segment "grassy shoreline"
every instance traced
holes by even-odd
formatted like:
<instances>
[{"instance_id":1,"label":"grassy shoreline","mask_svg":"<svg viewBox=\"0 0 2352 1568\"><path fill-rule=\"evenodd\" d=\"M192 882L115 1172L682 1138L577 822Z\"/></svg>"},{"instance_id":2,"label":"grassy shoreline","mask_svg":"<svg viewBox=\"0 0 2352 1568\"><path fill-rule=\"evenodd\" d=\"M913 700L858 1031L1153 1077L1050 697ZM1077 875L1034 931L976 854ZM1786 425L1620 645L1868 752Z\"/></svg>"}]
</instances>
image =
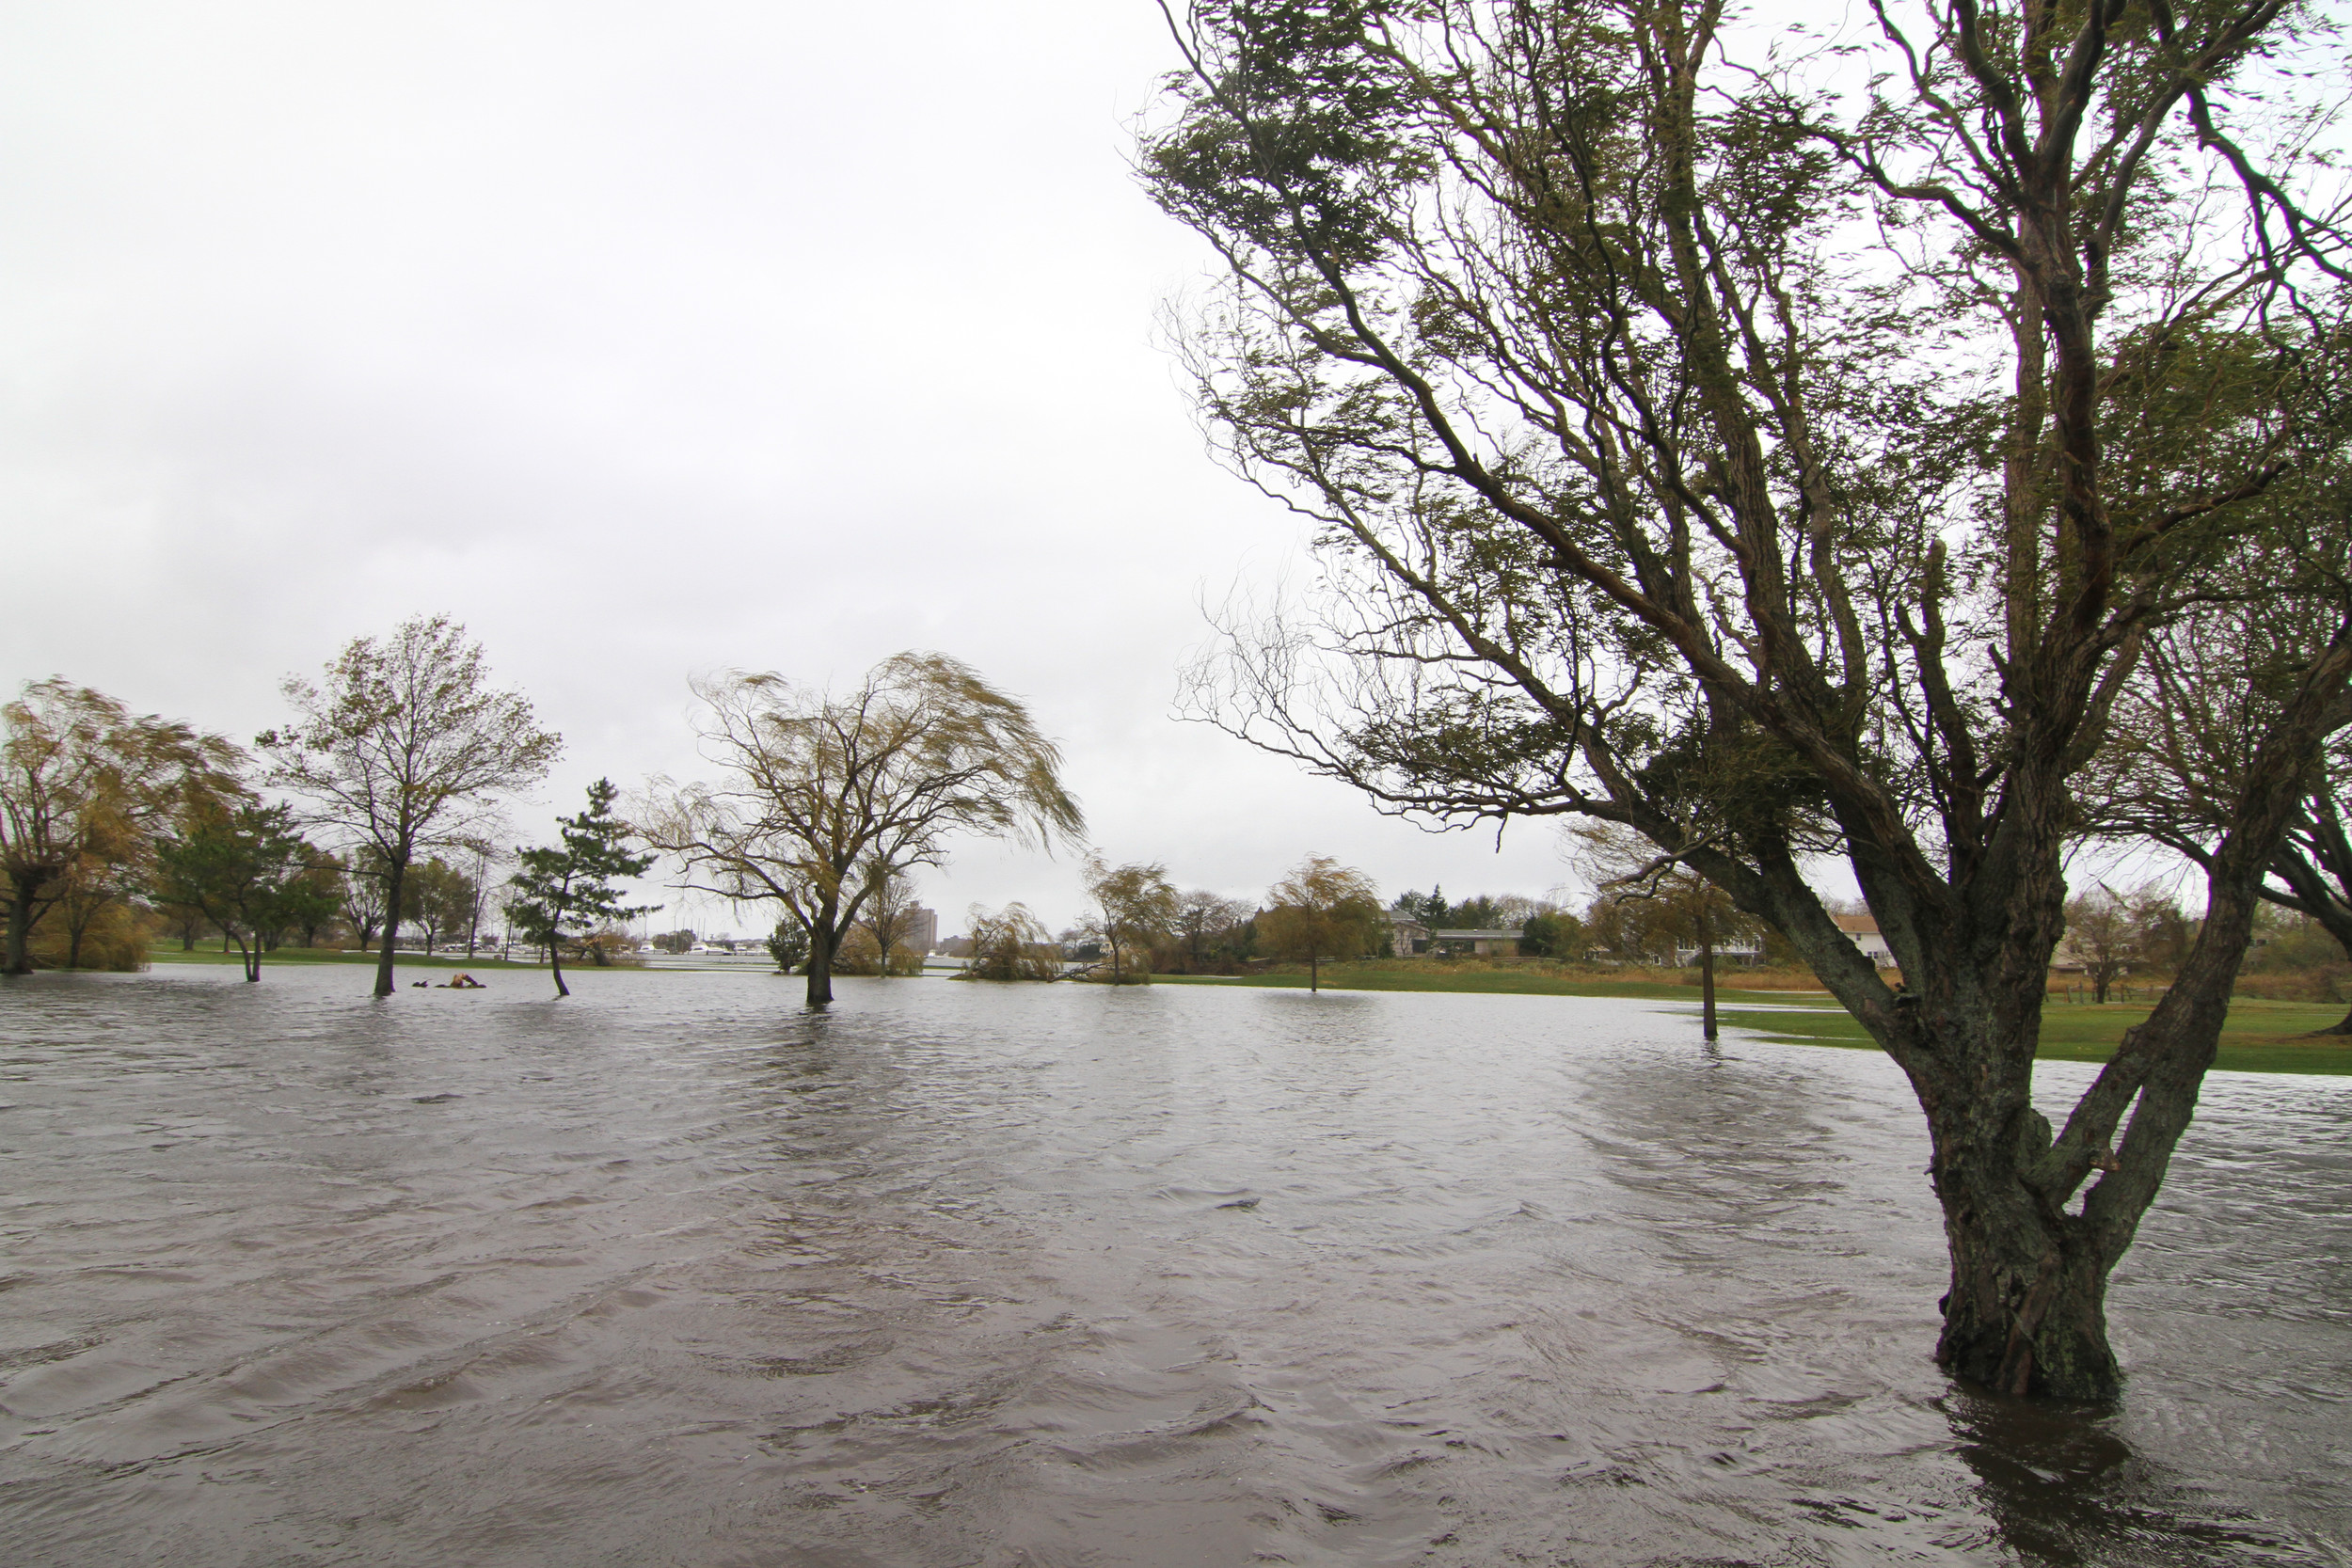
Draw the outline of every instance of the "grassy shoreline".
<instances>
[{"instance_id":1,"label":"grassy shoreline","mask_svg":"<svg viewBox=\"0 0 2352 1568\"><path fill-rule=\"evenodd\" d=\"M2340 1022L2345 1009L2339 1004L2279 1003L2239 996L2231 1006L2214 1066L2220 1070L2352 1076L2352 1036L2320 1040L2297 1037ZM1702 999L1699 986L1666 982L1604 979L1509 970L1415 973L1337 964L1325 968L1323 983L1327 989L1629 998L1694 1004ZM1725 1025L1761 1034L1775 1042L1865 1050L1877 1050L1852 1017L1824 993L1718 986ZM2150 1016L2151 1004L2116 1002L2102 1006L2057 1004L2045 1009L2038 1057L2046 1060L2106 1062L2128 1028ZM1235 976L1158 976L1157 984L1213 984L1305 989L1309 978L1303 971Z\"/></svg>"},{"instance_id":2,"label":"grassy shoreline","mask_svg":"<svg viewBox=\"0 0 2352 1568\"><path fill-rule=\"evenodd\" d=\"M1700 987L1674 982L1587 976L1524 969L1467 969L1416 965L1410 968L1372 963L1327 965L1322 984L1334 990L1619 998L1698 1005ZM2240 996L2231 1006L2215 1065L2220 1070L2352 1076L2352 1036L2320 1040L2296 1037L2337 1022L2344 1013L2340 1005L2272 1002ZM1717 992L1728 1024L1777 1042L1874 1051L1857 1022L1823 992L1722 985ZM2125 1030L2149 1016L2149 1004L2053 1005L2044 1013L2039 1055L2042 1059L2095 1062L2108 1060ZM1309 977L1302 970L1235 976L1159 975L1156 984L1306 989ZM546 973L546 965L529 961L402 953L399 967ZM334 964L373 966L374 953L283 948L267 956L264 966ZM157 948L150 955L156 964L236 964L237 954Z\"/></svg>"}]
</instances>

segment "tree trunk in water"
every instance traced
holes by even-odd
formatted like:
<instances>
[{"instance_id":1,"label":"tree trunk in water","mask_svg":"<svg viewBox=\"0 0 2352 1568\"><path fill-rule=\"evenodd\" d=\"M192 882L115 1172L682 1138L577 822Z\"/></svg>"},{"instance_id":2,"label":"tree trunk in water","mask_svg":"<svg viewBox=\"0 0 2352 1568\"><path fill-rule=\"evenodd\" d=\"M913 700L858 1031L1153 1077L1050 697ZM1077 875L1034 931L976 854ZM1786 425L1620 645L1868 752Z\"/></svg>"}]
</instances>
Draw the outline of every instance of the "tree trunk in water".
<instances>
[{"instance_id":1,"label":"tree trunk in water","mask_svg":"<svg viewBox=\"0 0 2352 1568\"><path fill-rule=\"evenodd\" d=\"M1311 952L1311 993L1319 993L1319 955Z\"/></svg>"},{"instance_id":2,"label":"tree trunk in water","mask_svg":"<svg viewBox=\"0 0 2352 1568\"><path fill-rule=\"evenodd\" d=\"M2026 1182L2021 1161L2048 1133L2047 1123L2028 1109L2026 1127L1994 1125L1992 1118L1960 1114L1930 1119L1934 1147L1931 1179L1943 1211L1952 1275L1935 1358L1952 1375L2001 1393L2095 1400L2113 1396L2121 1372L2106 1339L2103 1307L2107 1267L2095 1235L2079 1216L2051 1212Z\"/></svg>"},{"instance_id":3,"label":"tree trunk in water","mask_svg":"<svg viewBox=\"0 0 2352 1568\"><path fill-rule=\"evenodd\" d=\"M384 917L382 946L373 992L377 997L388 997L394 992L395 939L399 925L399 911L405 881L405 863L395 860L389 867L387 878L388 908Z\"/></svg>"},{"instance_id":4,"label":"tree trunk in water","mask_svg":"<svg viewBox=\"0 0 2352 1568\"><path fill-rule=\"evenodd\" d=\"M13 882L11 888L5 972L10 974L26 974L32 972L27 953L29 929L33 920L33 886L24 882Z\"/></svg>"},{"instance_id":5,"label":"tree trunk in water","mask_svg":"<svg viewBox=\"0 0 2352 1568\"><path fill-rule=\"evenodd\" d=\"M548 946L552 974L560 998L569 996L568 988L564 977L561 964L560 939L551 939Z\"/></svg>"},{"instance_id":6,"label":"tree trunk in water","mask_svg":"<svg viewBox=\"0 0 2352 1568\"><path fill-rule=\"evenodd\" d=\"M805 1004L812 1006L829 1005L834 998L830 983L835 938L835 933L829 924L820 920L810 925L810 949L806 968Z\"/></svg>"},{"instance_id":7,"label":"tree trunk in water","mask_svg":"<svg viewBox=\"0 0 2352 1568\"><path fill-rule=\"evenodd\" d=\"M1703 902L1698 916L1698 930L1702 973L1703 1005L1703 1040L1716 1042L1718 1036L1714 961L1711 937L1711 927L1708 912Z\"/></svg>"}]
</instances>

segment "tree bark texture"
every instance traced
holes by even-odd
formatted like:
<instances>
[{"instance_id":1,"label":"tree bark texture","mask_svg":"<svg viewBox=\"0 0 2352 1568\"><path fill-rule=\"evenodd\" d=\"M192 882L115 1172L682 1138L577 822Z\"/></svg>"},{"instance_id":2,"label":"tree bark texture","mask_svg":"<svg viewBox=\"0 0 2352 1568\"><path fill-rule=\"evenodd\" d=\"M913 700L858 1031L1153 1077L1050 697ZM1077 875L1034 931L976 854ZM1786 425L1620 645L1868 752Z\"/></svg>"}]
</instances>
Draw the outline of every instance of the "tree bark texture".
<instances>
[{"instance_id":1,"label":"tree bark texture","mask_svg":"<svg viewBox=\"0 0 2352 1568\"><path fill-rule=\"evenodd\" d=\"M35 888L19 879L11 884L6 955L6 974L24 975L33 972L28 954L29 932L35 918Z\"/></svg>"},{"instance_id":2,"label":"tree bark texture","mask_svg":"<svg viewBox=\"0 0 2352 1568\"><path fill-rule=\"evenodd\" d=\"M395 990L395 943L400 922L399 912L404 890L406 863L404 859L394 858L389 861L386 879L389 902L384 917L382 943L373 991L377 997L389 997Z\"/></svg>"},{"instance_id":3,"label":"tree bark texture","mask_svg":"<svg viewBox=\"0 0 2352 1568\"><path fill-rule=\"evenodd\" d=\"M831 984L833 960L838 936L831 921L820 912L820 918L811 922L809 927L810 949L806 968L804 1001L807 1006L826 1006L834 1000Z\"/></svg>"}]
</instances>

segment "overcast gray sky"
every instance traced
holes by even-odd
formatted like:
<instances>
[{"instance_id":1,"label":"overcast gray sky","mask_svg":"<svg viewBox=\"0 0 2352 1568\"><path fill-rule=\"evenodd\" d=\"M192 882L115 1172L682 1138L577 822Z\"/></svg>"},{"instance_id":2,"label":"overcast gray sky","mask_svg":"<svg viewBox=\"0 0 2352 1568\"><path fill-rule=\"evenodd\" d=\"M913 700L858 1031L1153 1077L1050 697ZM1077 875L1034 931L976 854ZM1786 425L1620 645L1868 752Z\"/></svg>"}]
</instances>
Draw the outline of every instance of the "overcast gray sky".
<instances>
[{"instance_id":1,"label":"overcast gray sky","mask_svg":"<svg viewBox=\"0 0 2352 1568\"><path fill-rule=\"evenodd\" d=\"M1068 775L1108 857L1165 860L1179 882L1252 895L1309 849L1360 864L1391 895L1408 886L1540 894L1569 875L1548 827L1438 836L1378 816L1353 793L1169 716L1177 666L1205 633L1200 600L1300 569L1297 525L1209 461L1153 322L1158 307L1207 276L1205 248L1150 207L1127 167L1133 126L1173 53L1150 0L894 5L529 3L525 0L0 4L0 510L8 541L0 671L8 687L53 673L244 739L282 717L278 680L420 611L454 614L568 740L564 764L516 825L539 838L591 778L692 772L687 674L736 665L841 682L902 647L941 648L1022 697L1068 751ZM968 902L1025 898L1057 926L1078 911L1073 863L968 844L922 890L955 929Z\"/></svg>"}]
</instances>

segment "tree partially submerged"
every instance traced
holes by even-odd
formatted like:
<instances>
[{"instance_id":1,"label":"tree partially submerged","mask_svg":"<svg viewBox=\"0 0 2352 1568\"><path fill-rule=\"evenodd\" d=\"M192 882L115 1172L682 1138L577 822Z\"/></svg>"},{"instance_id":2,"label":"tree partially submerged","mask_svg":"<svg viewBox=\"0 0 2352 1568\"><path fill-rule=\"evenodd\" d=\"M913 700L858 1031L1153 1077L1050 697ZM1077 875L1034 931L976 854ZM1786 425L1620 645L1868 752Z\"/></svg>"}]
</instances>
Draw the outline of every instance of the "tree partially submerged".
<instances>
[{"instance_id":1,"label":"tree partially submerged","mask_svg":"<svg viewBox=\"0 0 2352 1568\"><path fill-rule=\"evenodd\" d=\"M565 941L585 941L605 927L656 911L660 905L628 906L614 880L644 876L659 857L630 851L630 826L612 814L618 792L607 778L588 785L586 806L579 815L558 818L559 841L555 846L517 848L517 872L509 879L514 897L504 906L513 929L531 942L547 946L559 998L570 995L562 973L562 950Z\"/></svg>"},{"instance_id":2,"label":"tree partially submerged","mask_svg":"<svg viewBox=\"0 0 2352 1568\"><path fill-rule=\"evenodd\" d=\"M874 877L944 863L951 836L962 832L1043 847L1080 838L1083 816L1059 781L1059 750L1039 731L1022 703L989 687L970 667L943 654L909 652L886 659L841 697L769 673L732 673L694 682L705 754L723 770L713 783L653 782L638 822L645 841L676 861L682 885L736 901L775 900L808 936L806 1001L830 1003L834 955L870 895Z\"/></svg>"},{"instance_id":3,"label":"tree partially submerged","mask_svg":"<svg viewBox=\"0 0 2352 1568\"><path fill-rule=\"evenodd\" d=\"M1875 4L1878 38L1806 62L1759 53L1713 0L1200 1L1174 26L1187 63L1143 161L1153 196L1218 250L1231 281L1190 320L1184 346L1209 424L1241 471L1319 523L1327 592L1311 617L1232 618L1227 656L1199 672L1199 711L1404 811L1456 821L1580 813L1633 829L1778 930L1909 1077L1928 1118L1952 1267L1938 1356L1956 1374L2008 1391L2099 1398L2116 1387L2103 1291L2162 1180L2213 1053L2266 866L2295 817L2320 738L2343 722L2352 635L2343 586L2313 582L2324 621L2293 658L2212 834L2205 922L2172 987L2054 1133L2032 1105L2033 1058L2083 770L2152 631L2205 594L2250 532L2294 526L2258 503L2343 448L2344 231L2305 199L2313 122L2293 120L2295 81L2264 62L2297 47L2308 13L2285 0ZM1843 933L1801 871L1812 852L1843 855L1901 967L1898 991Z\"/></svg>"},{"instance_id":4,"label":"tree partially submerged","mask_svg":"<svg viewBox=\"0 0 2352 1568\"><path fill-rule=\"evenodd\" d=\"M482 647L444 615L404 622L389 640L355 638L326 668L324 686L290 675L280 689L297 716L291 725L262 733L256 742L275 764L269 781L307 801L309 821L341 833L356 852L350 875L380 875L384 885L382 941L373 993L393 994L396 939L408 910L410 869L421 850L470 846L499 832L501 799L542 780L562 750L561 736L541 728L527 698L491 685Z\"/></svg>"},{"instance_id":5,"label":"tree partially submerged","mask_svg":"<svg viewBox=\"0 0 2352 1568\"><path fill-rule=\"evenodd\" d=\"M1015 901L995 911L974 904L967 912L971 951L957 979L1006 981L1053 981L1063 974L1063 960L1045 926L1025 905Z\"/></svg>"},{"instance_id":6,"label":"tree partially submerged","mask_svg":"<svg viewBox=\"0 0 2352 1568\"><path fill-rule=\"evenodd\" d=\"M74 961L88 918L141 879L157 830L176 813L194 804L242 798L243 754L228 740L153 715L134 715L119 699L53 677L25 685L18 698L0 707L0 876L6 881L6 948L0 973L25 974L32 967L27 944L38 923L72 896L85 905L84 924L73 932L68 961Z\"/></svg>"}]
</instances>

